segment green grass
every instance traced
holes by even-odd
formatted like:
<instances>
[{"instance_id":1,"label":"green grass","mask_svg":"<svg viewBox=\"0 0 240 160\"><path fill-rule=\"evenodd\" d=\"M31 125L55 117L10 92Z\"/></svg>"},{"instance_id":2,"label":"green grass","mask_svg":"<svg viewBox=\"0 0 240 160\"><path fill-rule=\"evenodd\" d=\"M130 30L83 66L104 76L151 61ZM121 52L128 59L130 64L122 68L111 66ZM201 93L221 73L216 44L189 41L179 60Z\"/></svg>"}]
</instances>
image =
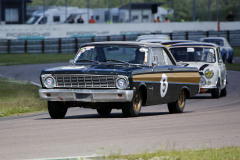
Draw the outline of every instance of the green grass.
<instances>
[{"instance_id":1,"label":"green grass","mask_svg":"<svg viewBox=\"0 0 240 160\"><path fill-rule=\"evenodd\" d=\"M0 66L7 65L12 65L29 64L35 64L50 63L67 62L69 62L69 60L74 58L75 54L0 54Z\"/></svg>"},{"instance_id":2,"label":"green grass","mask_svg":"<svg viewBox=\"0 0 240 160\"><path fill-rule=\"evenodd\" d=\"M239 160L240 158L240 147L226 147L228 148L213 149L195 150L169 151L159 151L152 153L148 153L148 152L140 154L132 155L121 155L117 154L105 157L104 159L122 159L133 160L137 159L137 160L141 159L146 160L152 159L153 160Z\"/></svg>"},{"instance_id":3,"label":"green grass","mask_svg":"<svg viewBox=\"0 0 240 160\"><path fill-rule=\"evenodd\" d=\"M227 70L231 70L240 71L240 63L238 63L230 64L226 63L226 68Z\"/></svg>"},{"instance_id":4,"label":"green grass","mask_svg":"<svg viewBox=\"0 0 240 160\"><path fill-rule=\"evenodd\" d=\"M38 92L39 88L39 87L36 86L29 83L25 83L20 81L11 80L4 78L0 78L0 117L3 117L11 115L18 115L22 113L33 112L41 111L45 111L47 110L47 106L46 101L40 100Z\"/></svg>"},{"instance_id":5,"label":"green grass","mask_svg":"<svg viewBox=\"0 0 240 160\"><path fill-rule=\"evenodd\" d=\"M236 57L240 57L240 46L236 47L233 47L234 55Z\"/></svg>"}]
</instances>

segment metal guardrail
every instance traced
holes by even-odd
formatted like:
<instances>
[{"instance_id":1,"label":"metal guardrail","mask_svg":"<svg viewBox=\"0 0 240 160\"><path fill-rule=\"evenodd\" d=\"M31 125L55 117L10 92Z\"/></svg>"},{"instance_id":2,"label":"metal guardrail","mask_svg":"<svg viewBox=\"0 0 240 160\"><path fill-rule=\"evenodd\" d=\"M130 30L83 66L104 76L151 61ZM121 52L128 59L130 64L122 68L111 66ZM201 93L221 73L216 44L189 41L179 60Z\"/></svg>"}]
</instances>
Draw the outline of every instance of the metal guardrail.
<instances>
[{"instance_id":1,"label":"metal guardrail","mask_svg":"<svg viewBox=\"0 0 240 160\"><path fill-rule=\"evenodd\" d=\"M90 42L107 41L135 41L140 34L133 34L129 35L123 35L101 36L90 36L71 38L48 39L42 39L44 40L39 39L33 40L34 39L25 40L19 39L21 40L10 40L0 39L0 53L76 53L79 48L82 44ZM240 46L240 30L235 30L231 31L206 31L208 32L202 31L177 32L167 33L163 33L161 34L169 35L171 40L193 40L197 41L201 38L206 37L224 37L228 39L229 43L233 46ZM155 34L157 33L152 33Z\"/></svg>"}]
</instances>

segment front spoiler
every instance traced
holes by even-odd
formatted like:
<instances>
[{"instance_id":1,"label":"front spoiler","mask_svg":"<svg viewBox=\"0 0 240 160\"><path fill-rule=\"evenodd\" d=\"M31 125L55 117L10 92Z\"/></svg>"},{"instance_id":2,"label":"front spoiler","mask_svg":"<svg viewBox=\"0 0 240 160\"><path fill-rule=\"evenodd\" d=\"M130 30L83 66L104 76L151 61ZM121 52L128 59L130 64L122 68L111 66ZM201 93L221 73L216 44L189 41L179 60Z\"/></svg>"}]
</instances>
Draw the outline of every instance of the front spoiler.
<instances>
[{"instance_id":1,"label":"front spoiler","mask_svg":"<svg viewBox=\"0 0 240 160\"><path fill-rule=\"evenodd\" d=\"M50 101L69 101L88 102L131 102L133 98L134 92L133 90L124 90L114 89L102 90L84 89L41 89L39 90L40 98L42 99Z\"/></svg>"}]
</instances>

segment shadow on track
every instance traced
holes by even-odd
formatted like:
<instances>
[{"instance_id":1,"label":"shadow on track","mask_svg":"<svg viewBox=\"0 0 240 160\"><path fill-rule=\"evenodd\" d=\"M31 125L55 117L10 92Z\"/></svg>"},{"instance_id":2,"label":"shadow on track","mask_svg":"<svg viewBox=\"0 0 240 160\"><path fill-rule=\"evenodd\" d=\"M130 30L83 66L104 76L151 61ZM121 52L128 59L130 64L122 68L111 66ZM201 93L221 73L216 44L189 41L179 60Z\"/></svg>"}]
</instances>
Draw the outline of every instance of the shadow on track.
<instances>
[{"instance_id":1,"label":"shadow on track","mask_svg":"<svg viewBox=\"0 0 240 160\"><path fill-rule=\"evenodd\" d=\"M97 114L89 114L81 115L65 116L64 120L65 119L105 119L114 118L114 119L118 118L122 119L127 118L123 116L122 113L112 113L108 116L101 116ZM160 116L169 115L173 115L168 112L142 112L139 117L126 117L129 118L138 118L152 116ZM39 118L34 120L42 120L53 119L50 117L46 118ZM189 111L181 113L182 114L192 113L194 111ZM174 114L174 115L178 115L179 114Z\"/></svg>"},{"instance_id":2,"label":"shadow on track","mask_svg":"<svg viewBox=\"0 0 240 160\"><path fill-rule=\"evenodd\" d=\"M211 95L198 95L193 97L187 98L190 99L215 99L217 98L212 98Z\"/></svg>"}]
</instances>

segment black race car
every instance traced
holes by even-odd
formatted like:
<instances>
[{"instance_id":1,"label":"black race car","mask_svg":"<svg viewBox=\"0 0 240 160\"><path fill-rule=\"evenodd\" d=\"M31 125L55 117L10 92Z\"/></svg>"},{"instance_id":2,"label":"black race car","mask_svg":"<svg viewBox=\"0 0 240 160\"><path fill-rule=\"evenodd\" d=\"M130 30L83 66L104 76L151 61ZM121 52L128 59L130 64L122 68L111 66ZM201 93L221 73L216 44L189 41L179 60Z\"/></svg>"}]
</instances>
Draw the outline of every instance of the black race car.
<instances>
[{"instance_id":1,"label":"black race car","mask_svg":"<svg viewBox=\"0 0 240 160\"><path fill-rule=\"evenodd\" d=\"M40 76L42 87L39 91L41 98L47 100L49 113L52 118L64 118L69 107L83 107L96 109L101 116L106 116L110 114L112 109L122 109L123 116L130 117L139 116L140 111L142 106L154 105L168 103L168 108L170 113L180 113L184 111L186 97L193 96L199 92L199 88L200 76L197 68L177 66L175 60L172 55L166 47L160 44L152 43L130 42L118 42L102 42L88 43L81 46L74 59L70 61L72 65L47 69L43 70Z\"/></svg>"}]
</instances>

